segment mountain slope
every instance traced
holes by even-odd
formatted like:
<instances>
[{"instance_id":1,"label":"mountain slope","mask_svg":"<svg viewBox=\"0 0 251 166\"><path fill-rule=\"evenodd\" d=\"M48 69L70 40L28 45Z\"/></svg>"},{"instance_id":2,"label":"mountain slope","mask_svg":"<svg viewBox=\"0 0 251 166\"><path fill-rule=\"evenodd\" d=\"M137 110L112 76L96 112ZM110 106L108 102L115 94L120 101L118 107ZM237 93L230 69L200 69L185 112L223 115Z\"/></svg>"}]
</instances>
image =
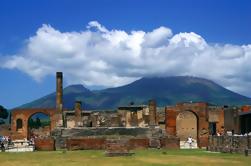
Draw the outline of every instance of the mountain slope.
<instances>
[{"instance_id":1,"label":"mountain slope","mask_svg":"<svg viewBox=\"0 0 251 166\"><path fill-rule=\"evenodd\" d=\"M146 104L149 99L156 99L159 106L163 106L176 104L177 102L194 101L203 101L215 104L222 105L236 105L249 104L251 103L251 99L228 90L209 80L204 79L195 77L181 76L175 77L163 77L143 78L132 83L127 85L115 88L110 88L102 90L95 91L91 91L87 89L81 85L74 85L64 88L64 107L69 109L73 108L75 100L81 100L84 104L84 109L98 109L115 108L121 105L127 105L132 101L136 104ZM55 107L55 93L49 95L22 106L22 108L39 107Z\"/></svg>"},{"instance_id":2,"label":"mountain slope","mask_svg":"<svg viewBox=\"0 0 251 166\"><path fill-rule=\"evenodd\" d=\"M92 96L93 94L90 90L86 88L82 85L71 85L63 89L63 97L64 107L70 109L72 109L74 106L74 102L77 100L81 100L86 97ZM29 103L23 105L18 108L54 108L56 103L55 104L56 98L56 94L55 92L48 95L36 100Z\"/></svg>"}]
</instances>

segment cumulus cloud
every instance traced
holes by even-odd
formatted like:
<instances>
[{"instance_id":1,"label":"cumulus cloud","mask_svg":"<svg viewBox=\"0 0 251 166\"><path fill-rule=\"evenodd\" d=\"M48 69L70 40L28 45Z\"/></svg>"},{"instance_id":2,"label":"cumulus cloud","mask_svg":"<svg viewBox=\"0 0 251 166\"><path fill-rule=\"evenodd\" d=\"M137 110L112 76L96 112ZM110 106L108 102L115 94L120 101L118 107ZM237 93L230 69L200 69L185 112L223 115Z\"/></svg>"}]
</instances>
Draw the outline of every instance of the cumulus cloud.
<instances>
[{"instance_id":1,"label":"cumulus cloud","mask_svg":"<svg viewBox=\"0 0 251 166\"><path fill-rule=\"evenodd\" d=\"M100 86L111 87L123 85L129 83L142 77L153 76L165 76L188 75L202 77L212 80L230 89L246 95L251 87L251 76L249 73L251 70L251 45L214 44L210 44L201 36L193 32L182 32L177 34L173 34L170 28L161 26L149 32L139 30L128 32L123 30L113 29L110 30L96 21L91 21L83 31L77 32L62 32L48 25L43 25L37 31L35 35L30 37L22 51L10 56L5 56L3 63L3 68L17 69L26 73L39 82L45 77L49 75L54 75L56 71L63 71L67 84L78 83L82 83L89 86Z\"/></svg>"}]
</instances>

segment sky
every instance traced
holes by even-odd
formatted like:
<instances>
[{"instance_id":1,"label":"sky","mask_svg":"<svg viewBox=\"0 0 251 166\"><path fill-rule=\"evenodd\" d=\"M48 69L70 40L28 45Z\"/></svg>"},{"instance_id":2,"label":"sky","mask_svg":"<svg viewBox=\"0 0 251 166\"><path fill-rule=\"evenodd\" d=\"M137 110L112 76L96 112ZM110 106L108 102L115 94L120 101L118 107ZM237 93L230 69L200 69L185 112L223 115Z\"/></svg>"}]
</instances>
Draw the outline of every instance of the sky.
<instances>
[{"instance_id":1,"label":"sky","mask_svg":"<svg viewBox=\"0 0 251 166\"><path fill-rule=\"evenodd\" d=\"M187 75L210 79L226 88L251 98L251 72L251 1L247 0L125 0L34 0L0 0L0 104L8 108L12 108L34 100L55 91L55 71L62 71L64 75L64 86L72 84L82 84L90 89L112 87L124 85L143 77Z\"/></svg>"}]
</instances>

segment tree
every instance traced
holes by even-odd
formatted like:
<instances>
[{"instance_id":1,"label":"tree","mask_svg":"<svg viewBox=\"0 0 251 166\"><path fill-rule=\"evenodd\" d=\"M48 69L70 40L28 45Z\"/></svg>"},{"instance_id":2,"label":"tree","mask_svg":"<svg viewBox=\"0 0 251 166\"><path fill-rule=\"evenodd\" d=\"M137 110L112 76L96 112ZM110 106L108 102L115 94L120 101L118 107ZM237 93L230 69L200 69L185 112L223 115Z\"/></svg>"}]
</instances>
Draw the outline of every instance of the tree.
<instances>
[{"instance_id":1,"label":"tree","mask_svg":"<svg viewBox=\"0 0 251 166\"><path fill-rule=\"evenodd\" d=\"M31 117L28 121L28 125L30 128L34 128L35 124L34 125L34 121Z\"/></svg>"},{"instance_id":2,"label":"tree","mask_svg":"<svg viewBox=\"0 0 251 166\"><path fill-rule=\"evenodd\" d=\"M37 117L36 120L36 128L42 127L41 126L41 122L39 117Z\"/></svg>"},{"instance_id":3,"label":"tree","mask_svg":"<svg viewBox=\"0 0 251 166\"><path fill-rule=\"evenodd\" d=\"M8 110L2 106L0 104L0 118L4 119L8 119L7 118L9 114Z\"/></svg>"},{"instance_id":4,"label":"tree","mask_svg":"<svg viewBox=\"0 0 251 166\"><path fill-rule=\"evenodd\" d=\"M5 121L1 119L0 120L0 125L5 124Z\"/></svg>"}]
</instances>

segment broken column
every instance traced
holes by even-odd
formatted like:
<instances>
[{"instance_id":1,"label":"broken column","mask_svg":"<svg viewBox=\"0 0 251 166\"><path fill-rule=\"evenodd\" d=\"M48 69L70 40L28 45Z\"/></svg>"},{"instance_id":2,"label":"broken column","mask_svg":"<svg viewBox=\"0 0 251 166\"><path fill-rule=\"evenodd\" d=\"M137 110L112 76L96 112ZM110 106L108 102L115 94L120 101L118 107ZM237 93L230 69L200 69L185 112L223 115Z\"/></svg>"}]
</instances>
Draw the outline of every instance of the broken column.
<instances>
[{"instance_id":1,"label":"broken column","mask_svg":"<svg viewBox=\"0 0 251 166\"><path fill-rule=\"evenodd\" d=\"M57 122L56 126L59 127L64 125L63 120L64 119L63 114L63 88L62 90L63 84L63 73L61 72L57 72L56 75L56 107L57 115L56 113L57 117Z\"/></svg>"},{"instance_id":2,"label":"broken column","mask_svg":"<svg viewBox=\"0 0 251 166\"><path fill-rule=\"evenodd\" d=\"M150 100L148 105L149 107L149 124L150 126L154 126L157 125L156 114L156 109L157 111L156 107L156 103L155 100Z\"/></svg>"},{"instance_id":3,"label":"broken column","mask_svg":"<svg viewBox=\"0 0 251 166\"><path fill-rule=\"evenodd\" d=\"M81 116L82 108L82 102L80 101L76 101L75 104L75 127L78 127L83 126L82 119L82 114Z\"/></svg>"},{"instance_id":4,"label":"broken column","mask_svg":"<svg viewBox=\"0 0 251 166\"><path fill-rule=\"evenodd\" d=\"M63 93L62 86L63 76L62 72L57 72L56 75L56 106L57 110L62 112L62 99Z\"/></svg>"}]
</instances>

